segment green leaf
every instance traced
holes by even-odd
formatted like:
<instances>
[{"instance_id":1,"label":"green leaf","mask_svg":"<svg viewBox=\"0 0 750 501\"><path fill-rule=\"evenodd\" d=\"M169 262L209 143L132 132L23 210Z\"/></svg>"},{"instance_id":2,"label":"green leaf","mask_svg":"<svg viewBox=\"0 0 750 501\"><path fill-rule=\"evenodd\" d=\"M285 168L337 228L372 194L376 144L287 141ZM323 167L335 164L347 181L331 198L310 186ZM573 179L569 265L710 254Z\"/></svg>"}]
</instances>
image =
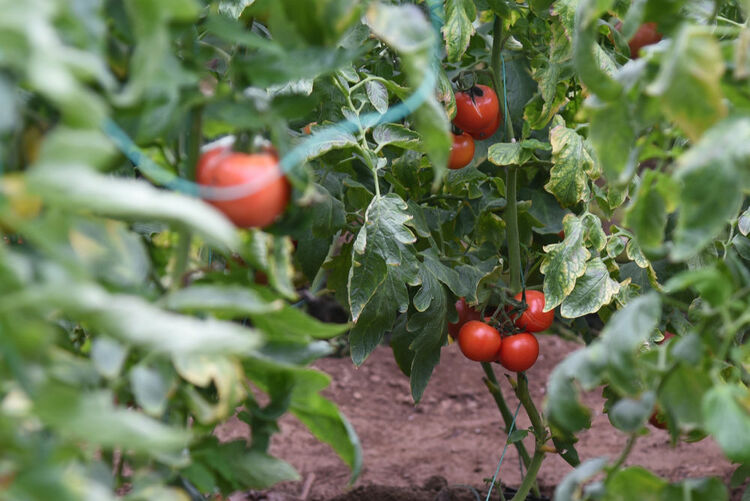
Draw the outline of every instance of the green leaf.
<instances>
[{"instance_id":1,"label":"green leaf","mask_svg":"<svg viewBox=\"0 0 750 501\"><path fill-rule=\"evenodd\" d=\"M517 165L521 163L520 158L522 147L521 143L498 143L491 146L488 151L488 160L494 164L500 166L513 165Z\"/></svg>"},{"instance_id":2,"label":"green leaf","mask_svg":"<svg viewBox=\"0 0 750 501\"><path fill-rule=\"evenodd\" d=\"M169 393L172 389L172 381L167 379L162 371L140 364L133 367L129 372L129 380L136 402L147 414L158 418L162 417L166 409L168 400Z\"/></svg>"},{"instance_id":3,"label":"green leaf","mask_svg":"<svg viewBox=\"0 0 750 501\"><path fill-rule=\"evenodd\" d=\"M702 426L704 421L700 406L695 405L697 401L702 401L706 394L712 387L712 382L706 373L702 371L698 364L693 365L681 364L669 373L664 379L659 388L659 400L669 417L684 427L691 429Z\"/></svg>"},{"instance_id":4,"label":"green leaf","mask_svg":"<svg viewBox=\"0 0 750 501\"><path fill-rule=\"evenodd\" d=\"M679 483L671 484L666 490L666 492L661 499L668 497L668 499L680 500L688 496L692 499L702 499L720 501L728 501L729 495L727 491L727 487L723 484L722 480L716 477L710 477L708 478L689 478Z\"/></svg>"},{"instance_id":5,"label":"green leaf","mask_svg":"<svg viewBox=\"0 0 750 501\"><path fill-rule=\"evenodd\" d=\"M718 265L710 265L696 269L684 271L675 275L664 284L664 288L665 292L670 293L678 292L693 287L700 293L701 297L714 307L718 307L726 303L730 298L734 290L732 277L728 270Z\"/></svg>"},{"instance_id":6,"label":"green leaf","mask_svg":"<svg viewBox=\"0 0 750 501\"><path fill-rule=\"evenodd\" d=\"M107 448L119 447L148 454L181 450L186 446L191 435L185 430L171 427L133 410L113 407L113 395L106 391L87 393L59 384L49 383L39 392L35 401L35 409L44 423L64 436Z\"/></svg>"},{"instance_id":7,"label":"green leaf","mask_svg":"<svg viewBox=\"0 0 750 501\"><path fill-rule=\"evenodd\" d=\"M597 312L601 307L610 303L612 299L620 290L620 284L610 277L608 269L602 260L597 257L587 263L585 272L576 281L575 286L571 293L563 300L561 308L561 315L566 318L575 318Z\"/></svg>"},{"instance_id":8,"label":"green leaf","mask_svg":"<svg viewBox=\"0 0 750 501\"><path fill-rule=\"evenodd\" d=\"M622 183L627 182L633 172L637 159L637 151L635 147L636 132L634 122L630 109L630 102L622 97L608 103L599 102L597 106L590 106L591 119L590 132L590 139L599 160L603 164L605 176L613 183Z\"/></svg>"},{"instance_id":9,"label":"green leaf","mask_svg":"<svg viewBox=\"0 0 750 501\"><path fill-rule=\"evenodd\" d=\"M34 191L44 198L46 203L61 210L72 210L131 220L148 220L163 221L180 226L195 232L205 239L211 245L231 250L238 246L237 232L233 224L216 209L204 202L176 193L157 189L144 181L117 178L76 167L56 168L35 169L28 174L29 186L33 186Z\"/></svg>"},{"instance_id":10,"label":"green leaf","mask_svg":"<svg viewBox=\"0 0 750 501\"><path fill-rule=\"evenodd\" d=\"M115 336L124 341L161 353L176 355L183 354L217 354L228 353L247 354L260 345L260 338L256 331L228 322L222 322L211 319L202 320L163 311L139 297L120 294L110 294L95 285L82 285L67 283L63 288L60 284L52 284L47 288L30 289L18 300L23 303L53 305L66 313L98 330Z\"/></svg>"},{"instance_id":11,"label":"green leaf","mask_svg":"<svg viewBox=\"0 0 750 501\"><path fill-rule=\"evenodd\" d=\"M626 212L623 224L632 230L638 242L640 248L647 254L658 253L662 247L667 220L668 213L674 210L676 203L676 195L679 191L679 186L669 177L655 170L646 170L635 197Z\"/></svg>"},{"instance_id":12,"label":"green leaf","mask_svg":"<svg viewBox=\"0 0 750 501\"><path fill-rule=\"evenodd\" d=\"M109 379L113 379L119 375L128 352L127 348L113 339L105 337L97 337L92 341L91 350L91 359L98 372L103 376Z\"/></svg>"},{"instance_id":13,"label":"green leaf","mask_svg":"<svg viewBox=\"0 0 750 501\"><path fill-rule=\"evenodd\" d=\"M557 244L551 244L543 247L545 254L540 270L545 276L544 280L545 310L549 311L560 305L563 301L575 288L576 280L586 272L586 263L591 255L584 245L584 229L581 220L570 214L565 217L563 221L565 236L564 240Z\"/></svg>"},{"instance_id":14,"label":"green leaf","mask_svg":"<svg viewBox=\"0 0 750 501\"><path fill-rule=\"evenodd\" d=\"M448 296L444 288L440 283L438 275L432 273L435 267L420 267L421 286L415 295L413 301L414 306L417 311L409 316L407 329L413 336L409 348L415 353L409 370L412 395L415 402L419 402L435 367L439 362L441 348L447 339L447 323L446 316Z\"/></svg>"},{"instance_id":15,"label":"green leaf","mask_svg":"<svg viewBox=\"0 0 750 501\"><path fill-rule=\"evenodd\" d=\"M707 245L725 228L729 219L736 217L742 200L742 188L748 186L748 179L745 169L750 157L750 119L745 118L727 119L714 127L704 135L700 142L680 158L675 175L677 180L681 184L679 216L674 238L674 247L671 252L672 259L682 261L694 256Z\"/></svg>"},{"instance_id":16,"label":"green leaf","mask_svg":"<svg viewBox=\"0 0 750 501\"><path fill-rule=\"evenodd\" d=\"M656 80L645 89L650 95L659 97L659 102L665 114L682 128L691 140L696 141L713 125L727 115L727 108L721 88L721 79L724 74L724 62L719 44L710 32L699 26L687 25L677 34L664 57L664 63Z\"/></svg>"},{"instance_id":17,"label":"green leaf","mask_svg":"<svg viewBox=\"0 0 750 501\"><path fill-rule=\"evenodd\" d=\"M594 161L584 146L584 139L572 129L567 128L563 125L558 125L550 130L550 142L552 146L552 159L554 165L550 172L550 181L543 187L549 192L555 196L563 207L569 207L589 197L588 173L594 169Z\"/></svg>"},{"instance_id":18,"label":"green leaf","mask_svg":"<svg viewBox=\"0 0 750 501\"><path fill-rule=\"evenodd\" d=\"M600 457L587 460L571 472L566 475L555 491L554 501L572 501L580 498L578 494L585 483L603 470L607 463L607 457Z\"/></svg>"},{"instance_id":19,"label":"green leaf","mask_svg":"<svg viewBox=\"0 0 750 501\"><path fill-rule=\"evenodd\" d=\"M615 427L625 432L630 433L635 432L642 427L653 411L655 402L655 396L653 392L646 392L638 398L623 398L617 401L608 412L610 420Z\"/></svg>"},{"instance_id":20,"label":"green leaf","mask_svg":"<svg viewBox=\"0 0 750 501\"><path fill-rule=\"evenodd\" d=\"M375 80L368 80L365 84L366 92L369 100L378 113L383 114L388 111L388 93L386 87L381 83Z\"/></svg>"},{"instance_id":21,"label":"green leaf","mask_svg":"<svg viewBox=\"0 0 750 501\"><path fill-rule=\"evenodd\" d=\"M261 294L253 289L236 285L203 285L199 284L171 292L162 299L162 303L166 308L177 311L192 312L210 312L231 318L245 315L268 313L281 310L285 304L279 299L267 299Z\"/></svg>"},{"instance_id":22,"label":"green leaf","mask_svg":"<svg viewBox=\"0 0 750 501\"><path fill-rule=\"evenodd\" d=\"M372 132L373 138L377 144L381 147L388 145L412 150L416 150L420 148L420 138L417 133L399 124L392 124L391 123L378 125Z\"/></svg>"},{"instance_id":23,"label":"green leaf","mask_svg":"<svg viewBox=\"0 0 750 501\"><path fill-rule=\"evenodd\" d=\"M652 333L656 328L661 315L661 305L659 296L654 293L649 293L631 300L623 309L616 312L607 323L600 336L607 358L607 364L609 379L612 385L624 393L632 395L640 392L639 381L637 369L638 364L636 359L641 345L649 339Z\"/></svg>"},{"instance_id":24,"label":"green leaf","mask_svg":"<svg viewBox=\"0 0 750 501\"><path fill-rule=\"evenodd\" d=\"M215 390L215 395L209 401L205 399L192 387L183 388L187 396L187 400L196 419L200 422L206 424L215 423L226 419L231 416L235 409L246 396L244 376L241 366L237 360L223 356L190 354L174 356L173 360L174 368L182 378L197 387L206 388L212 386Z\"/></svg>"},{"instance_id":25,"label":"green leaf","mask_svg":"<svg viewBox=\"0 0 750 501\"><path fill-rule=\"evenodd\" d=\"M746 463L750 461L750 408L748 404L750 397L746 388L724 384L715 386L706 393L702 400L702 409L705 421L705 427L718 443L728 458L733 461Z\"/></svg>"},{"instance_id":26,"label":"green leaf","mask_svg":"<svg viewBox=\"0 0 750 501\"><path fill-rule=\"evenodd\" d=\"M740 216L738 220L738 229L743 236L747 236L750 232L750 208L744 211Z\"/></svg>"},{"instance_id":27,"label":"green leaf","mask_svg":"<svg viewBox=\"0 0 750 501\"><path fill-rule=\"evenodd\" d=\"M337 125L325 125L327 126L316 127L312 128L312 137L306 140L304 148L304 161L309 161L322 155L330 151L338 149L355 148L358 146L358 142L353 135Z\"/></svg>"},{"instance_id":28,"label":"green leaf","mask_svg":"<svg viewBox=\"0 0 750 501\"><path fill-rule=\"evenodd\" d=\"M408 205L394 193L381 197L374 197L366 212L365 221L354 242L348 285L350 310L355 324L350 335L351 351L355 364L360 365L381 341L384 332L390 329L397 313L406 311L409 301L407 285L419 285L418 269L419 264L411 244L417 240L406 225L411 218L407 211Z\"/></svg>"},{"instance_id":29,"label":"green leaf","mask_svg":"<svg viewBox=\"0 0 750 501\"><path fill-rule=\"evenodd\" d=\"M662 492L668 486L667 482L645 469L640 467L630 467L616 472L609 477L605 483L606 489L606 494L603 499L607 501L629 501L635 499L646 501L663 501Z\"/></svg>"},{"instance_id":30,"label":"green leaf","mask_svg":"<svg viewBox=\"0 0 750 501\"><path fill-rule=\"evenodd\" d=\"M610 76L612 66L614 66L608 56L597 43L597 29L600 16L610 7L614 0L580 0L580 2L566 2L574 11L575 27L573 47L574 51L574 63L578 74L583 84L595 94L607 101L616 99L622 90L622 86Z\"/></svg>"},{"instance_id":31,"label":"green leaf","mask_svg":"<svg viewBox=\"0 0 750 501\"><path fill-rule=\"evenodd\" d=\"M445 23L442 30L446 49L447 56L449 61L459 61L468 47L471 37L476 32L472 23L476 17L476 10L473 0L445 0Z\"/></svg>"},{"instance_id":32,"label":"green leaf","mask_svg":"<svg viewBox=\"0 0 750 501\"><path fill-rule=\"evenodd\" d=\"M547 399L545 403L545 412L552 426L566 435L574 434L583 429L591 426L591 410L581 402L579 386L574 383L577 379L585 391L600 384L604 367L605 369L601 344L589 348L579 350L569 355L552 371L548 383Z\"/></svg>"}]
</instances>

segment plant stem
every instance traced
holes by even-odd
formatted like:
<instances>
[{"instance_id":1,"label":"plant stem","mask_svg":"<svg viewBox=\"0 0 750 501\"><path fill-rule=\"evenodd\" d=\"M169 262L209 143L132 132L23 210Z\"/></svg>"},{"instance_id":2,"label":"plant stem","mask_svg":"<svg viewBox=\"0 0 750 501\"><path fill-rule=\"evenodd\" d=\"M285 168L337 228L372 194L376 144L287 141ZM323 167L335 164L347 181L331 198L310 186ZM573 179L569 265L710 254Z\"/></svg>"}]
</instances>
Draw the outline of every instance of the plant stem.
<instances>
[{"instance_id":1,"label":"plant stem","mask_svg":"<svg viewBox=\"0 0 750 501\"><path fill-rule=\"evenodd\" d=\"M526 474L517 492L511 501L521 501L525 500L529 492L536 481L536 477L546 452L542 448L545 442L546 428L542 419L531 398L528 387L528 379L524 373L519 373L517 385L515 389L516 394L527 413L531 422L535 439L535 451L530 463L527 468Z\"/></svg>"},{"instance_id":2,"label":"plant stem","mask_svg":"<svg viewBox=\"0 0 750 501\"><path fill-rule=\"evenodd\" d=\"M500 390L500 387L490 363L483 362L481 365L486 375L486 386L493 397L505 423L505 432L508 433L513 419L513 415L508 407ZM515 445L519 455L522 459L525 467L528 468L531 458L524 444L520 441L513 444Z\"/></svg>"},{"instance_id":3,"label":"plant stem","mask_svg":"<svg viewBox=\"0 0 750 501\"><path fill-rule=\"evenodd\" d=\"M482 367L486 375L485 382L489 392L493 397L505 423L505 433L509 434L511 425L513 422L514 417L507 405L500 389L500 386L490 363L481 363ZM524 465L528 472L532 460L523 442L517 440L514 444ZM540 490L534 478L532 486L535 495L540 496Z\"/></svg>"},{"instance_id":4,"label":"plant stem","mask_svg":"<svg viewBox=\"0 0 750 501\"><path fill-rule=\"evenodd\" d=\"M520 291L521 287L520 273L521 266L516 193L517 189L517 166L509 166L507 171L506 190L506 199L507 203L505 214L510 273L510 288L513 293ZM506 141L515 143L512 121L509 115L507 103L507 94L503 78L502 55L502 48L504 41L502 31L502 21L499 16L495 16L493 27L493 41L491 53L491 66L498 96L503 102L503 115L506 127Z\"/></svg>"},{"instance_id":5,"label":"plant stem","mask_svg":"<svg viewBox=\"0 0 750 501\"><path fill-rule=\"evenodd\" d=\"M612 465L611 470L614 471L620 468L629 455L632 450L637 438L636 434L631 434L629 437L625 447L615 463Z\"/></svg>"},{"instance_id":6,"label":"plant stem","mask_svg":"<svg viewBox=\"0 0 750 501\"><path fill-rule=\"evenodd\" d=\"M175 249L176 257L175 265L171 274L170 291L178 290L181 286L182 277L187 266L192 236L188 230L182 228L178 230L178 239L177 248Z\"/></svg>"},{"instance_id":7,"label":"plant stem","mask_svg":"<svg viewBox=\"0 0 750 501\"><path fill-rule=\"evenodd\" d=\"M516 194L517 188L517 166L509 166L507 170L506 191L506 199L507 203L505 211L505 215L509 260L510 288L513 293L521 291L521 284L520 273L521 269L520 248L520 242L518 228L518 218Z\"/></svg>"},{"instance_id":8,"label":"plant stem","mask_svg":"<svg viewBox=\"0 0 750 501\"><path fill-rule=\"evenodd\" d=\"M195 180L196 168L200 152L200 148L202 140L202 126L203 106L201 105L195 108L192 113L192 120L188 138L187 161L185 176L190 180Z\"/></svg>"}]
</instances>

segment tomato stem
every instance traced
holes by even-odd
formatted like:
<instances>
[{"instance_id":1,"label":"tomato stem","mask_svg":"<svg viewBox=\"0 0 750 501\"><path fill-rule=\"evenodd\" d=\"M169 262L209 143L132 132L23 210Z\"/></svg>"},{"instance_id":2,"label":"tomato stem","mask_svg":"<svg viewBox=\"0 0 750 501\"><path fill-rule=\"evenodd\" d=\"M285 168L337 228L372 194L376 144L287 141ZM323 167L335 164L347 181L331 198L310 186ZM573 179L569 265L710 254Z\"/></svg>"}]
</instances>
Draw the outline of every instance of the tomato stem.
<instances>
[{"instance_id":1,"label":"tomato stem","mask_svg":"<svg viewBox=\"0 0 750 501\"><path fill-rule=\"evenodd\" d=\"M196 172L196 168L200 153L200 148L202 140L202 128L203 106L199 105L191 113L192 117L191 124L188 136L187 157L185 176L188 180L195 181Z\"/></svg>"},{"instance_id":2,"label":"tomato stem","mask_svg":"<svg viewBox=\"0 0 750 501\"><path fill-rule=\"evenodd\" d=\"M637 434L631 434L628 439L626 444L622 452L615 463L611 466L611 471L615 471L620 468L629 455L632 450L637 438Z\"/></svg>"},{"instance_id":3,"label":"tomato stem","mask_svg":"<svg viewBox=\"0 0 750 501\"><path fill-rule=\"evenodd\" d=\"M510 410L500 389L500 386L493 369L490 363L485 362L481 364L486 376L484 379L485 385L495 401L505 424L504 431L508 434L514 418ZM517 440L514 444L523 463L527 470L530 468L531 458L523 442ZM539 495L538 485L537 486L535 481L533 487L535 495Z\"/></svg>"},{"instance_id":4,"label":"tomato stem","mask_svg":"<svg viewBox=\"0 0 750 501\"><path fill-rule=\"evenodd\" d=\"M544 447L545 443L546 428L542 419L531 397L528 386L528 380L525 373L518 373L518 383L515 389L516 394L527 413L531 422L535 439L535 451L523 480L516 493L511 501L520 501L525 500L530 490L536 483L536 477L545 455Z\"/></svg>"},{"instance_id":5,"label":"tomato stem","mask_svg":"<svg viewBox=\"0 0 750 501\"><path fill-rule=\"evenodd\" d=\"M180 229L178 232L178 242L175 251L175 264L171 274L171 281L169 289L171 291L179 290L182 284L182 277L187 266L192 236L191 232L185 229Z\"/></svg>"}]
</instances>

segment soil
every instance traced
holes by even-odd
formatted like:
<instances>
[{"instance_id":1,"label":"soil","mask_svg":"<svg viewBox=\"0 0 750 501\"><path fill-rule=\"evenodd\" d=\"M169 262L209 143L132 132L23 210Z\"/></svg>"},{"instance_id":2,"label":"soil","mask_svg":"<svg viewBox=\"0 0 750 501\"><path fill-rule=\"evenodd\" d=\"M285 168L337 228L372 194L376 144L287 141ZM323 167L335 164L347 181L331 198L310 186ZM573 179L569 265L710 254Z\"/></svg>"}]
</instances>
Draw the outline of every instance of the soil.
<instances>
[{"instance_id":1,"label":"soil","mask_svg":"<svg viewBox=\"0 0 750 501\"><path fill-rule=\"evenodd\" d=\"M488 484L496 469L506 440L499 413L482 381L483 373L480 365L465 358L454 344L445 348L420 405L411 401L408 379L398 370L389 347L379 347L359 370L346 358L327 358L317 361L315 367L331 375L333 383L323 393L338 405L354 426L362 443L364 458L362 473L352 488L347 486L350 471L329 447L320 443L293 417L285 416L280 422L280 432L273 437L271 453L291 463L300 473L301 481L282 484L263 492L236 493L232 501L352 501L356 500L443 501L476 500L473 488L484 498ZM673 482L695 477L718 476L727 484L735 468L710 438L694 443L671 443L668 432L649 427L649 434L639 438L625 465L642 465ZM600 390L584 395L585 402L594 412L592 428L582 433L577 448L581 460L602 456L617 457L628 438L613 428L602 411L603 401ZM549 373L576 345L554 336L540 335L540 360L527 372L534 401L543 402ZM548 454L538 475L543 495L551 497L554 487L573 469L557 455ZM518 457L514 448L509 446L498 477L504 485L518 486L521 480ZM247 437L249 432L245 424L235 418L216 431L221 439ZM515 410L518 403L508 383L502 379L503 391L511 409ZM530 427L528 419L522 410L517 420L520 428ZM527 449L533 450L532 439L526 437ZM740 490L736 490L731 499L740 500ZM495 372L502 378L502 368L498 365Z\"/></svg>"}]
</instances>

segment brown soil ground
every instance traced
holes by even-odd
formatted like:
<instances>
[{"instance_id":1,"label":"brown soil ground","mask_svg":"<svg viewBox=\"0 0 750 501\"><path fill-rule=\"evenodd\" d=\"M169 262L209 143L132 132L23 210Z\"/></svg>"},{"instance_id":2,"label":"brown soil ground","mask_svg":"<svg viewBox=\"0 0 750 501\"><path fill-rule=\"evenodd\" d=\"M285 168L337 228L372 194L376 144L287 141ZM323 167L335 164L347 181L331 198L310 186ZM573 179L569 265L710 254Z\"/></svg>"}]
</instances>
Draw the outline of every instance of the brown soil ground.
<instances>
[{"instance_id":1,"label":"brown soil ground","mask_svg":"<svg viewBox=\"0 0 750 501\"><path fill-rule=\"evenodd\" d=\"M410 397L408 380L398 370L389 348L381 347L357 370L348 358L325 358L314 365L332 376L333 382L325 392L350 419L362 442L364 461L362 473L352 489L347 487L350 472L330 448L316 441L298 421L288 415L280 422L281 432L274 437L271 452L296 467L302 478L300 482L283 484L264 492L253 492L233 495L232 501L251 500L284 501L362 500L441 501L477 499L468 485L486 493L486 479L492 478L507 436L501 431L500 416L482 381L483 372L479 364L466 360L455 344L445 348L421 403L415 406ZM693 477L718 476L727 483L734 468L710 438L696 443L671 444L668 432L650 428L650 433L638 440L626 464L641 465L666 478L675 481ZM616 457L626 443L626 436L613 428L602 411L603 401L599 391L585 395L585 401L594 411L593 427L581 434L577 447L581 460L602 456ZM540 358L528 374L532 394L536 402L543 402L549 373L576 345L552 336L540 336ZM553 489L572 468L557 455L548 454L538 476L544 492L551 496ZM499 477L503 484L517 486L521 480L518 457L514 448L509 446ZM247 426L235 419L216 432L222 439L248 435ZM517 401L506 381L502 381L503 391L512 410L516 409ZM519 427L529 427L529 422L522 409L519 415ZM527 437L527 448L534 449L531 440ZM498 378L502 378L501 366L497 366ZM741 499L737 491L732 498Z\"/></svg>"}]
</instances>

